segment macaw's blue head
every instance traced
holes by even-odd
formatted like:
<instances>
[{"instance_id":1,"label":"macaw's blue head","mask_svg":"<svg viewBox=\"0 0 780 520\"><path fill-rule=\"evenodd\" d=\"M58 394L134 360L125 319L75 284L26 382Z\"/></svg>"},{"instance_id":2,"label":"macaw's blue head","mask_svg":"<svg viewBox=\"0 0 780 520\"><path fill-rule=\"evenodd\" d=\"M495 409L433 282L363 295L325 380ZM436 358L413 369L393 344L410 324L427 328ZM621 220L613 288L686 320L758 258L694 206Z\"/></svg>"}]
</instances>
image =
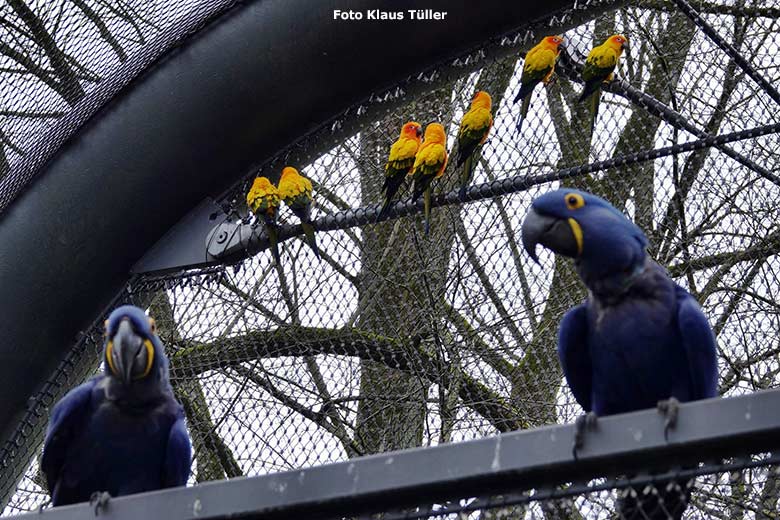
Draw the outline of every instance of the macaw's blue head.
<instances>
[{"instance_id":1,"label":"macaw's blue head","mask_svg":"<svg viewBox=\"0 0 780 520\"><path fill-rule=\"evenodd\" d=\"M161 343L156 333L154 320L146 315L142 309L131 305L124 305L114 310L105 322L105 333L106 341L104 353L106 375L119 381L128 388L132 383L151 380L159 380L162 366L164 373L161 377L167 377L167 360Z\"/></svg>"},{"instance_id":2,"label":"macaw's blue head","mask_svg":"<svg viewBox=\"0 0 780 520\"><path fill-rule=\"evenodd\" d=\"M645 266L647 238L639 228L605 200L586 192L564 188L543 195L535 199L522 227L522 239L524 247L531 257L538 262L535 250L539 243L556 253L575 259L579 273L586 285L592 289L608 279L622 285L620 278L629 279Z\"/></svg>"}]
</instances>

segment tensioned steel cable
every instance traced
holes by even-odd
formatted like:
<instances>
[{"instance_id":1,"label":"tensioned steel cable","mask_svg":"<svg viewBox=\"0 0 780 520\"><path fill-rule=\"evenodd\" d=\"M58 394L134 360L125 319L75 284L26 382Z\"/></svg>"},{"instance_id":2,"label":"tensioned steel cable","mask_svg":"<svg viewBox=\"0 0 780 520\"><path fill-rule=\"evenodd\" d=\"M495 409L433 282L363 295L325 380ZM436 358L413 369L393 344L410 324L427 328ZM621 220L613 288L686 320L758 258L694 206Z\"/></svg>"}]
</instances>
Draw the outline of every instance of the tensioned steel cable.
<instances>
[{"instance_id":1,"label":"tensioned steel cable","mask_svg":"<svg viewBox=\"0 0 780 520\"><path fill-rule=\"evenodd\" d=\"M688 132L703 139L712 135L690 123L686 117L650 95L632 86L626 80L618 79L602 86L603 90L624 97L645 110L675 127ZM713 145L724 154L757 173L780 187L780 177L729 147L722 144ZM571 80L582 82L580 75L583 66L575 61L565 51L561 53L556 71Z\"/></svg>"},{"instance_id":2,"label":"tensioned steel cable","mask_svg":"<svg viewBox=\"0 0 780 520\"><path fill-rule=\"evenodd\" d=\"M711 25L707 23L701 15L685 0L674 0L674 2L683 13L698 27L720 48L750 77L759 84L776 103L780 104L780 94L771 83L753 68L743 56L730 44L723 39Z\"/></svg>"},{"instance_id":3,"label":"tensioned steel cable","mask_svg":"<svg viewBox=\"0 0 780 520\"><path fill-rule=\"evenodd\" d=\"M431 208L460 204L521 192L538 185L578 177L592 173L616 168L710 147L716 147L732 142L780 133L780 123L775 123L715 136L708 136L701 139L650 150L641 151L593 163L559 169L548 173L533 176L521 175L496 180L472 186L468 188L462 199L458 189L436 195L432 199ZM318 231L334 231L379 222L423 212L423 201L412 202L408 199L404 201L398 201L391 205L386 213L380 217L381 203L349 209L319 218L313 221L314 228ZM250 243L244 244L241 257L231 255L231 260L239 260L267 248L269 244L262 227L258 226L254 229ZM280 241L303 234L302 228L297 224L286 224L280 227L278 235ZM780 178L768 171L769 180L780 186Z\"/></svg>"}]
</instances>

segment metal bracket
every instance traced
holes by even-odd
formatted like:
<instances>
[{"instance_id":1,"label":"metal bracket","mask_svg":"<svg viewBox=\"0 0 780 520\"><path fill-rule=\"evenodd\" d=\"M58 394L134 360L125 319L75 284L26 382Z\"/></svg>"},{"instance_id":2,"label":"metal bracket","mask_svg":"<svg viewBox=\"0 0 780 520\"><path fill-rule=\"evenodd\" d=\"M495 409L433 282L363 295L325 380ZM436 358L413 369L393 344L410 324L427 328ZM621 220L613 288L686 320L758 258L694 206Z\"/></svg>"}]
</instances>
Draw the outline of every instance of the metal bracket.
<instances>
[{"instance_id":1,"label":"metal bracket","mask_svg":"<svg viewBox=\"0 0 780 520\"><path fill-rule=\"evenodd\" d=\"M205 267L221 263L216 257L209 255L205 245L215 229L227 223L228 216L218 204L211 198L206 198L163 236L131 269L131 274L160 273L170 272L187 268ZM215 227L215 222L224 222Z\"/></svg>"},{"instance_id":2,"label":"metal bracket","mask_svg":"<svg viewBox=\"0 0 780 520\"><path fill-rule=\"evenodd\" d=\"M268 237L263 226L243 223L232 219L213 199L207 198L181 220L152 247L132 268L132 274L163 274L193 268L199 268L236 263L269 247ZM300 225L285 225L280 229L285 239L300 233Z\"/></svg>"},{"instance_id":3,"label":"metal bracket","mask_svg":"<svg viewBox=\"0 0 780 520\"><path fill-rule=\"evenodd\" d=\"M225 221L213 228L206 238L206 247L209 258L228 264L237 262L269 247L269 241L264 227L260 225L252 225Z\"/></svg>"}]
</instances>

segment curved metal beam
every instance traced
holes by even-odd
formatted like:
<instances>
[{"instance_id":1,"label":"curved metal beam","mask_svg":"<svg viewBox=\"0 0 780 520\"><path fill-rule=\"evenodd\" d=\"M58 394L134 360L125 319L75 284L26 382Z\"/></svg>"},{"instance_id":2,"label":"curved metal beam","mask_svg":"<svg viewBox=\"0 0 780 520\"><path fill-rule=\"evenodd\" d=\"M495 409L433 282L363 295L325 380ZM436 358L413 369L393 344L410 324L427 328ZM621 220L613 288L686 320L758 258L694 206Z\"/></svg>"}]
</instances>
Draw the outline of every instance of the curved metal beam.
<instances>
[{"instance_id":1,"label":"curved metal beam","mask_svg":"<svg viewBox=\"0 0 780 520\"><path fill-rule=\"evenodd\" d=\"M549 0L545 2L512 2L493 0L471 3L429 0L427 8L449 13L443 21L409 22L333 21L333 10L405 10L415 8L415 0L259 0L245 3L186 42L132 83L61 148L29 188L6 209L0 222L0 327L3 343L0 349L0 427L6 440L39 384L46 379L73 343L73 338L98 315L127 280L129 269L163 234L204 197L222 192L259 162L372 91L392 85L397 80L495 36L575 3L571 0Z\"/></svg>"}]
</instances>

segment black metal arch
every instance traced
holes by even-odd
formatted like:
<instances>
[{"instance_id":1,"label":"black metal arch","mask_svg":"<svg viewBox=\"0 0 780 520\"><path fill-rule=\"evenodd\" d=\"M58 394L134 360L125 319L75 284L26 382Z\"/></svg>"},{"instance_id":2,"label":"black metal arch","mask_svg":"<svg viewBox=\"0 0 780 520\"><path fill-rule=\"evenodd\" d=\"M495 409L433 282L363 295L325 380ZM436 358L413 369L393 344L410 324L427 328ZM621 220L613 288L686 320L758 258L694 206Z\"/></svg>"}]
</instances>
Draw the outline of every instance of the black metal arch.
<instances>
[{"instance_id":1,"label":"black metal arch","mask_svg":"<svg viewBox=\"0 0 780 520\"><path fill-rule=\"evenodd\" d=\"M98 315L127 280L130 267L171 227L204 197L220 193L264 159L370 93L487 40L576 4L573 0L550 0L544 3L489 0L477 3L428 0L426 7L449 12L443 22L391 23L333 21L333 10L408 9L420 6L414 0L258 0L242 3L177 47L149 66L149 55L139 58L145 66L128 68L135 79L109 100L94 102L104 108L78 127L44 166L36 166L35 181L4 210L0 223L0 326L2 337L0 373L0 424L3 439L8 440L36 389L50 374L78 335Z\"/></svg>"}]
</instances>

